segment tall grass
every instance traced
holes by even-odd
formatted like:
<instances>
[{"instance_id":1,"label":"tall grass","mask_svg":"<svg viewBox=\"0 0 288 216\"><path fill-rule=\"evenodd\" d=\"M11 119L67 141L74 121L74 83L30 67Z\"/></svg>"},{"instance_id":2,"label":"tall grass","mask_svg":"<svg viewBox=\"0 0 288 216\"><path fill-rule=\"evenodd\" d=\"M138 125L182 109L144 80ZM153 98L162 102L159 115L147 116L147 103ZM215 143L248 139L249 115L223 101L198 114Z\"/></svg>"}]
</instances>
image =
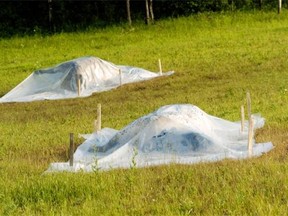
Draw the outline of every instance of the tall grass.
<instances>
[{"instance_id":1,"label":"tall grass","mask_svg":"<svg viewBox=\"0 0 288 216\"><path fill-rule=\"evenodd\" d=\"M24 103L14 103L0 104L0 214L5 215L96 215L201 215L285 215L287 211L287 186L288 102L288 47L288 23L287 10L280 15L269 13L202 14L194 16L160 21L149 27L140 24L133 27L117 26L99 30L92 29L86 32L56 34L52 36L17 37L0 40L1 57L0 62L0 96L5 94L36 69L52 66L61 62L82 56L93 55L110 61L116 64L132 65L145 68L152 71L158 71L157 60L161 58L163 70L175 70L175 75L146 82L126 85L108 92L98 93L86 98ZM141 116L147 114L164 105L176 103L188 103L195 104L210 114L233 121L240 120L240 107L245 101L245 94L249 89L252 99L252 111L261 113L266 119L266 126L257 132L256 137L258 142L272 141L275 147L272 151L262 157L241 161L226 160L215 163L189 165L174 165L104 172L69 174L69 173L42 175L51 162L68 160L69 133L92 133L98 103L102 104L102 115L103 126L119 129ZM83 140L76 138L76 143L80 144Z\"/></svg>"}]
</instances>

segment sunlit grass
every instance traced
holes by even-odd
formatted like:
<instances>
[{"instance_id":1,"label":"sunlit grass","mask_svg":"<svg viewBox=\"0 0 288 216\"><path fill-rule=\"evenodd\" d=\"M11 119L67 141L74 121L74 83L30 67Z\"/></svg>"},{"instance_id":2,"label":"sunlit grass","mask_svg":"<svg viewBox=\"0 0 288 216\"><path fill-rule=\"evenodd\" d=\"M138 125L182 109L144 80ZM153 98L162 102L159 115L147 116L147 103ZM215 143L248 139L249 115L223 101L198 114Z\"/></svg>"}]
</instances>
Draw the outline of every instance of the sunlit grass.
<instances>
[{"instance_id":1,"label":"sunlit grass","mask_svg":"<svg viewBox=\"0 0 288 216\"><path fill-rule=\"evenodd\" d=\"M158 71L158 58L161 58L163 70L176 70L174 75L140 83L126 85L108 92L99 93L87 98L37 102L0 104L0 214L13 215L84 215L144 215L148 214L169 215L221 215L225 214L240 215L284 215L287 211L287 185L288 96L288 19L285 9L281 15L270 13L204 14L190 17L159 21L153 26L135 25L132 30L126 26L117 26L101 30L92 29L86 32L72 33L65 33L49 36L18 37L0 40L1 57L0 62L0 96L4 95L36 69L52 66L61 62L82 56L93 55L110 61L114 63L142 67L152 71ZM272 141L275 147L271 152L259 158L240 161L226 160L218 163L190 165L175 165L141 169L117 170L102 173L42 175L51 162L68 160L69 133L92 133L98 103L102 103L102 127L121 128L138 118L155 110L164 105L179 103L190 103L198 106L209 114L233 121L240 120L240 106L245 103L245 96L248 89L252 98L252 111L261 113L266 119L266 126L257 132L256 137L258 142ZM83 140L76 136L76 143L80 144Z\"/></svg>"}]
</instances>

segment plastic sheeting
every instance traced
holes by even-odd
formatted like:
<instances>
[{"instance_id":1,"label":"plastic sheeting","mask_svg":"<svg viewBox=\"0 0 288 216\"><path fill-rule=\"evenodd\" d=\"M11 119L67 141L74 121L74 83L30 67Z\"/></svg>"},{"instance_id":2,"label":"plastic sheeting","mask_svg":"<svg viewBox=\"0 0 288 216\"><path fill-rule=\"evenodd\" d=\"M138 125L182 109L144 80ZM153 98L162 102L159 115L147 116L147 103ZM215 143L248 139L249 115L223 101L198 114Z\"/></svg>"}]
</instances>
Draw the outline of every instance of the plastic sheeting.
<instances>
[{"instance_id":1,"label":"plastic sheeting","mask_svg":"<svg viewBox=\"0 0 288 216\"><path fill-rule=\"evenodd\" d=\"M248 124L246 120L245 124L245 128L243 132L240 131L240 122L232 122L209 115L196 106L185 104L178 104L164 106L152 113L138 119L119 131L109 128L105 128L98 132L89 135L85 135L86 141L78 147L74 155L74 165L69 167L69 163L52 163L46 172L61 171L80 171L107 170L115 168L143 167L147 166L174 163L178 163L187 164L200 162L217 161L225 158L240 159L248 158L247 143L248 145ZM271 150L273 146L271 142L256 144L253 139L253 156L259 156ZM264 126L264 119L259 115L253 115L254 121L254 130Z\"/></svg>"},{"instance_id":2,"label":"plastic sheeting","mask_svg":"<svg viewBox=\"0 0 288 216\"><path fill-rule=\"evenodd\" d=\"M48 100L81 97L89 96L95 92L107 91L120 85L120 79L122 84L137 82L154 78L163 75L170 75L174 72L172 71L161 74L148 71L140 68L128 66L115 65L112 63L96 57L83 57L62 63L54 67L35 71L17 86L1 98L0 97L0 102L25 102L39 100ZM121 79L119 70L121 70Z\"/></svg>"}]
</instances>

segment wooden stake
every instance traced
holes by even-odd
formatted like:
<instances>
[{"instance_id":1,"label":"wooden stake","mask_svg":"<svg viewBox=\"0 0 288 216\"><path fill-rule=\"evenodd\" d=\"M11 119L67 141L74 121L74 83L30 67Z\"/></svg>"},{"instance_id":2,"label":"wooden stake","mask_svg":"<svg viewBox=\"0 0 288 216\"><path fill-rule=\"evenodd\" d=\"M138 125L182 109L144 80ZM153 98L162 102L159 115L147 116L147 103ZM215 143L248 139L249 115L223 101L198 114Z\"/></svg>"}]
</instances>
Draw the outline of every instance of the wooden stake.
<instances>
[{"instance_id":1,"label":"wooden stake","mask_svg":"<svg viewBox=\"0 0 288 216\"><path fill-rule=\"evenodd\" d=\"M248 156L251 157L253 153L253 143L254 131L253 127L254 129L254 120L251 116L251 120L250 118L249 123L248 140Z\"/></svg>"},{"instance_id":2,"label":"wooden stake","mask_svg":"<svg viewBox=\"0 0 288 216\"><path fill-rule=\"evenodd\" d=\"M247 106L248 118L249 122L251 118L251 99L250 94L248 91L246 95L247 97Z\"/></svg>"},{"instance_id":3,"label":"wooden stake","mask_svg":"<svg viewBox=\"0 0 288 216\"><path fill-rule=\"evenodd\" d=\"M120 68L119 71L119 85L122 86L122 72Z\"/></svg>"},{"instance_id":4,"label":"wooden stake","mask_svg":"<svg viewBox=\"0 0 288 216\"><path fill-rule=\"evenodd\" d=\"M162 60L158 59L159 69L160 75L162 75L162 66L161 61Z\"/></svg>"},{"instance_id":5,"label":"wooden stake","mask_svg":"<svg viewBox=\"0 0 288 216\"><path fill-rule=\"evenodd\" d=\"M69 165L72 166L73 166L73 162L74 150L74 134L72 133L70 133L70 142L69 155L70 159L69 160Z\"/></svg>"},{"instance_id":6,"label":"wooden stake","mask_svg":"<svg viewBox=\"0 0 288 216\"><path fill-rule=\"evenodd\" d=\"M253 143L252 144L253 140L253 135L254 137L253 133L254 121L251 114L251 100L250 93L248 92L246 93L247 99L247 104L248 120L249 124L248 135L248 156L251 157L253 153L252 150L253 152L253 145L252 147Z\"/></svg>"},{"instance_id":7,"label":"wooden stake","mask_svg":"<svg viewBox=\"0 0 288 216\"><path fill-rule=\"evenodd\" d=\"M80 96L80 92L81 88L80 90L81 86L80 80L80 76L81 75L77 74L77 88L78 96Z\"/></svg>"},{"instance_id":8,"label":"wooden stake","mask_svg":"<svg viewBox=\"0 0 288 216\"><path fill-rule=\"evenodd\" d=\"M245 106L241 105L241 132L244 132L244 126L245 116L244 107Z\"/></svg>"},{"instance_id":9,"label":"wooden stake","mask_svg":"<svg viewBox=\"0 0 288 216\"><path fill-rule=\"evenodd\" d=\"M101 130L101 104L98 104L97 107L97 116L95 131L97 132Z\"/></svg>"}]
</instances>

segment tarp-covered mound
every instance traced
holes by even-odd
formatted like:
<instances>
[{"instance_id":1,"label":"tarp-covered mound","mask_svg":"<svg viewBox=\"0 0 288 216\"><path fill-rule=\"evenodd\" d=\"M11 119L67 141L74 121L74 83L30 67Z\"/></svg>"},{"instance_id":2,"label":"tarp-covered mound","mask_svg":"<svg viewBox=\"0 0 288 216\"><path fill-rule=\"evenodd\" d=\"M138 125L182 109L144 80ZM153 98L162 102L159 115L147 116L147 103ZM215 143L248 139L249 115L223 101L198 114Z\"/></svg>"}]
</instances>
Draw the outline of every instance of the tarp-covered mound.
<instances>
[{"instance_id":1,"label":"tarp-covered mound","mask_svg":"<svg viewBox=\"0 0 288 216\"><path fill-rule=\"evenodd\" d=\"M247 146L248 140L247 121L244 132L240 132L240 123L227 121L207 114L196 106L186 104L178 105L167 105L148 115L138 119L119 131L109 128L105 128L98 132L85 136L87 139L83 144L79 146L74 155L74 166L69 167L69 163L52 163L47 171L79 171L77 170L91 171L98 169L127 168L133 166L139 167L172 163L181 163L186 164L199 162L214 161L220 160L226 158L240 159L248 157ZM272 142L257 144L253 141L253 156L259 156L264 153L270 151L273 147ZM264 119L258 115L254 115L254 129L264 126Z\"/></svg>"},{"instance_id":2,"label":"tarp-covered mound","mask_svg":"<svg viewBox=\"0 0 288 216\"><path fill-rule=\"evenodd\" d=\"M109 90L118 87L120 84L120 79L122 84L137 82L154 78L163 75L169 75L173 73L172 71L163 74L151 72L140 68L128 66L115 65L112 63L96 57L84 57L65 62L53 67L35 71L17 86L1 98L0 97L0 102L23 102L50 99L48 100L58 99L90 96L93 92L99 92ZM121 79L119 69L122 71Z\"/></svg>"}]
</instances>

